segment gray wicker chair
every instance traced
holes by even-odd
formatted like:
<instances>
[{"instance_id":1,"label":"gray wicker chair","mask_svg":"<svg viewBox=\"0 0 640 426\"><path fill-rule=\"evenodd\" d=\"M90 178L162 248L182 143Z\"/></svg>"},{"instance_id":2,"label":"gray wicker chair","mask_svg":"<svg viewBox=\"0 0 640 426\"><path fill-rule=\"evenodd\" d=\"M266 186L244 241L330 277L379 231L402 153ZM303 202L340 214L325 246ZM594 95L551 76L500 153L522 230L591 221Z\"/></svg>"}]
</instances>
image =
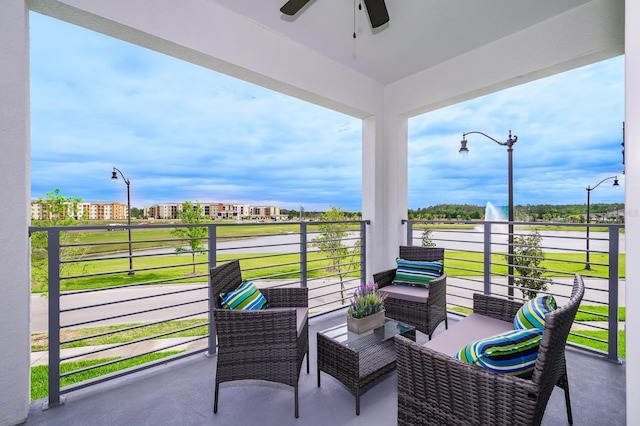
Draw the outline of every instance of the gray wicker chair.
<instances>
[{"instance_id":1,"label":"gray wicker chair","mask_svg":"<svg viewBox=\"0 0 640 426\"><path fill-rule=\"evenodd\" d=\"M427 301L413 301L392 297L388 297L385 301L386 316L401 322L411 325L431 338L432 334L441 322L445 321L445 328L448 328L446 304L446 282L447 276L446 272L429 284ZM415 261L431 261L444 260L444 248L412 246L399 246L399 258ZM391 285L396 275L396 268L373 274L374 281L380 289Z\"/></svg>"},{"instance_id":2,"label":"gray wicker chair","mask_svg":"<svg viewBox=\"0 0 640 426\"><path fill-rule=\"evenodd\" d=\"M307 312L308 302L308 290L304 288L276 288L260 289L267 300L269 308L264 310L245 311L221 308L219 295L237 288L242 282L239 261L236 260L210 269L210 282L214 306L213 310L218 346L213 413L217 413L219 386L222 382L251 379L277 382L292 386L294 390L294 414L298 418L298 383L301 366L306 354L307 373L309 373L309 349Z\"/></svg>"},{"instance_id":3,"label":"gray wicker chair","mask_svg":"<svg viewBox=\"0 0 640 426\"><path fill-rule=\"evenodd\" d=\"M530 380L491 372L455 359L451 354L444 354L401 337L396 337L398 381L398 425L540 425L550 396L555 386L562 388L565 394L568 422L572 424L572 418L565 355L566 340L584 293L584 284L581 276L576 275L570 299L565 305L545 316L545 326L533 376ZM477 294L474 297L474 312L502 320L512 320L521 303Z\"/></svg>"}]
</instances>

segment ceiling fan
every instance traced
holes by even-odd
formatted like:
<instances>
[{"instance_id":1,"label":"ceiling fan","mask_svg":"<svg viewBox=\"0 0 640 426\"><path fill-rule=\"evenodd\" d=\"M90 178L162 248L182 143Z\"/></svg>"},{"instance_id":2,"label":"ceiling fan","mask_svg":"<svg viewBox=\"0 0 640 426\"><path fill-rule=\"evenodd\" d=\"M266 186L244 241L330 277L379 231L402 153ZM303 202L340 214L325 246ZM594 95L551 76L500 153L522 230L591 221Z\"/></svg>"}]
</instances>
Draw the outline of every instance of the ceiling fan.
<instances>
[{"instance_id":1,"label":"ceiling fan","mask_svg":"<svg viewBox=\"0 0 640 426\"><path fill-rule=\"evenodd\" d=\"M385 2L385 0L363 0L371 23L372 28L377 28L389 22L389 17ZM310 0L290 0L284 4L280 10L284 14L293 16L303 8Z\"/></svg>"}]
</instances>

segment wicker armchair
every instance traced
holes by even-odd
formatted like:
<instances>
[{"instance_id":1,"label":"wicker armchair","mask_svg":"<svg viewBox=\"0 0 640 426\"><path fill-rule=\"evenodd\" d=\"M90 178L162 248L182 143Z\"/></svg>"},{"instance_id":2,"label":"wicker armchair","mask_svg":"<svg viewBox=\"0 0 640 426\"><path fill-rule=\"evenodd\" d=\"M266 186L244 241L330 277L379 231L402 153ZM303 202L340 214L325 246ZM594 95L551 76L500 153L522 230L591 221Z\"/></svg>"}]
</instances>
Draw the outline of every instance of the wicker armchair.
<instances>
[{"instance_id":1,"label":"wicker armchair","mask_svg":"<svg viewBox=\"0 0 640 426\"><path fill-rule=\"evenodd\" d=\"M223 382L238 380L253 379L277 382L292 386L294 390L295 417L298 418L298 380L303 359L306 354L307 374L309 372L308 307L308 290L304 288L273 288L260 290L267 300L269 308L264 310L245 311L221 308L219 295L237 288L242 282L239 261L236 260L210 269L210 283L212 290L212 300L218 348L213 412L217 412L219 385Z\"/></svg>"},{"instance_id":2,"label":"wicker armchair","mask_svg":"<svg viewBox=\"0 0 640 426\"><path fill-rule=\"evenodd\" d=\"M424 291L424 295L419 297L420 301L401 299L389 293L385 302L386 316L395 320L412 325L431 339L433 333L441 322L445 321L445 328L448 328L446 304L446 272L431 282L428 289ZM399 246L399 258L415 261L435 261L444 259L444 248L413 246ZM396 268L372 275L380 290L391 285L396 275Z\"/></svg>"},{"instance_id":3,"label":"wicker armchair","mask_svg":"<svg viewBox=\"0 0 640 426\"><path fill-rule=\"evenodd\" d=\"M396 337L398 380L398 425L540 425L550 396L555 385L564 390L569 425L572 420L565 356L566 341L576 313L584 293L584 284L581 276L576 275L570 299L566 305L546 315L545 325L533 375L530 380L491 372L455 359L452 355L438 352L426 346L422 346L402 337ZM481 295L474 295L474 313L502 320L512 319L519 306L517 302Z\"/></svg>"}]
</instances>

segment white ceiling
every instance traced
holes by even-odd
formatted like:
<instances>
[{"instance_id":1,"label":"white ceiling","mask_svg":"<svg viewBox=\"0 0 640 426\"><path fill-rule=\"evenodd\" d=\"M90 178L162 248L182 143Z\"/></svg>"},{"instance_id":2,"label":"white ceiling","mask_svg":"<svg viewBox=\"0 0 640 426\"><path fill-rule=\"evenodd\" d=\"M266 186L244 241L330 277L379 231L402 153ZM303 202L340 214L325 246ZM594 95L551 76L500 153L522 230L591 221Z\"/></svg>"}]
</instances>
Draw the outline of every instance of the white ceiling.
<instances>
[{"instance_id":1,"label":"white ceiling","mask_svg":"<svg viewBox=\"0 0 640 426\"><path fill-rule=\"evenodd\" d=\"M210 0L269 29L274 32L302 44L328 58L386 85L491 43L589 2L587 0L385 0L391 21L373 34L364 7L360 12L354 5L354 0L313 0L292 19L278 11L287 0ZM354 11L357 39L353 39L354 25Z\"/></svg>"}]
</instances>

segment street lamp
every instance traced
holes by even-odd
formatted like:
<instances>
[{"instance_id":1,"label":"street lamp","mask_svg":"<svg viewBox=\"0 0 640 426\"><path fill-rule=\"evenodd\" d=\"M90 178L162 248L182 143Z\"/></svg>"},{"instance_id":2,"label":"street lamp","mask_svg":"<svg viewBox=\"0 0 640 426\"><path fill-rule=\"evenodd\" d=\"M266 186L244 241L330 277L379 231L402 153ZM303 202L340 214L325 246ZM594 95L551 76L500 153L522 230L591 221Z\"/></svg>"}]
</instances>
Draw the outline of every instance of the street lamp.
<instances>
[{"instance_id":1,"label":"street lamp","mask_svg":"<svg viewBox=\"0 0 640 426\"><path fill-rule=\"evenodd\" d=\"M508 265L508 296L514 296L514 269L513 262L514 248L513 244L514 230L513 224L514 220L513 184L513 146L517 141L518 137L515 135L512 136L510 129L508 138L506 142L501 142L482 132L474 131L463 133L459 154L464 158L468 155L468 152L466 136L470 134L479 134L493 141L499 145L507 147L508 157L508 256L509 260Z\"/></svg>"},{"instance_id":2,"label":"street lamp","mask_svg":"<svg viewBox=\"0 0 640 426\"><path fill-rule=\"evenodd\" d=\"M113 167L112 179L118 180L117 172L119 172L126 185L127 189L127 209L128 213L127 217L128 221L128 234L129 256L129 270L128 275L134 275L132 255L132 248L131 225L131 214L130 191L130 182L123 174L119 169Z\"/></svg>"},{"instance_id":3,"label":"street lamp","mask_svg":"<svg viewBox=\"0 0 640 426\"><path fill-rule=\"evenodd\" d=\"M590 236L589 238L590 230L589 224L590 222L590 194L592 190L596 189L599 185L608 180L614 179L613 186L619 186L618 180L617 176L612 176L607 178L606 178L601 181L592 188L589 186L586 188L587 192L587 214L586 221L587 225L586 230L586 259L585 270L591 270L589 255L590 255L589 250L589 246Z\"/></svg>"}]
</instances>

